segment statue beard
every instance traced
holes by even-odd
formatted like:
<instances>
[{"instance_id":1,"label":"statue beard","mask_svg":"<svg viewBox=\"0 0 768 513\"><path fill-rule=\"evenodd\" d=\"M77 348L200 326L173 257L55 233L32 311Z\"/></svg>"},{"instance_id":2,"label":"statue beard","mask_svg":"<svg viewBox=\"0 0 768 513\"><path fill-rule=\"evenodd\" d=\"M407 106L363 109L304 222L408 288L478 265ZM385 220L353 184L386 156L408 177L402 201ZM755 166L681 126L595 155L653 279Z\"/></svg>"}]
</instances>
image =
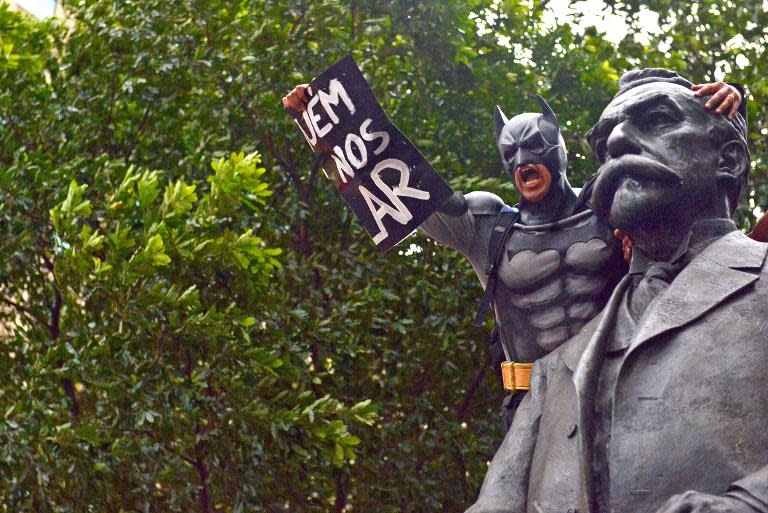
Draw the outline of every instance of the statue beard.
<instances>
[{"instance_id":1,"label":"statue beard","mask_svg":"<svg viewBox=\"0 0 768 513\"><path fill-rule=\"evenodd\" d=\"M593 193L593 210L612 227L620 229L632 239L633 243L650 255L663 260L688 229L685 225L685 216L679 212L682 180L677 172L654 160L636 155L627 155L607 161L599 170Z\"/></svg>"}]
</instances>

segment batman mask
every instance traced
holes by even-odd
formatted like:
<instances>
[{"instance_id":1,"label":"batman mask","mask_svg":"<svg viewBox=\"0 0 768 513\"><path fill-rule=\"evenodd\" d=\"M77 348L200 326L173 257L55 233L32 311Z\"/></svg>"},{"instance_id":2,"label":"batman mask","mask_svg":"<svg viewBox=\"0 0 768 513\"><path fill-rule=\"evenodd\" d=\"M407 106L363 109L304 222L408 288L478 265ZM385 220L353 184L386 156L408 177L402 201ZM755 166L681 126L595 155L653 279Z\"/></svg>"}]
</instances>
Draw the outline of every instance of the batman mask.
<instances>
[{"instance_id":1,"label":"batman mask","mask_svg":"<svg viewBox=\"0 0 768 513\"><path fill-rule=\"evenodd\" d=\"M559 129L559 124L552 110L543 98L537 94L536 98L542 108L542 114L530 113L523 113L508 120L499 107L495 109L495 119L497 146L501 155L504 167L514 180L517 169L530 164L540 164L545 166L551 175L551 183L557 183L566 176L567 162L567 154L565 144Z\"/></svg>"}]
</instances>

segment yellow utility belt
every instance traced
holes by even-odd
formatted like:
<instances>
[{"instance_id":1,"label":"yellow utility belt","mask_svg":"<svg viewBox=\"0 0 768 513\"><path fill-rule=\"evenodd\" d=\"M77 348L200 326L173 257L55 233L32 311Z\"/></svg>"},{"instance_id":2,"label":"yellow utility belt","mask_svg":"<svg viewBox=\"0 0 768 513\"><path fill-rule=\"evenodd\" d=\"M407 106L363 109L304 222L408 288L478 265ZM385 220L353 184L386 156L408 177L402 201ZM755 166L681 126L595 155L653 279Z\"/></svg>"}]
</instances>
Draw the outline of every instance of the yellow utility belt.
<instances>
[{"instance_id":1,"label":"yellow utility belt","mask_svg":"<svg viewBox=\"0 0 768 513\"><path fill-rule=\"evenodd\" d=\"M504 391L526 391L530 389L530 383L532 363L522 363L506 361L501 364L501 371L503 382Z\"/></svg>"}]
</instances>

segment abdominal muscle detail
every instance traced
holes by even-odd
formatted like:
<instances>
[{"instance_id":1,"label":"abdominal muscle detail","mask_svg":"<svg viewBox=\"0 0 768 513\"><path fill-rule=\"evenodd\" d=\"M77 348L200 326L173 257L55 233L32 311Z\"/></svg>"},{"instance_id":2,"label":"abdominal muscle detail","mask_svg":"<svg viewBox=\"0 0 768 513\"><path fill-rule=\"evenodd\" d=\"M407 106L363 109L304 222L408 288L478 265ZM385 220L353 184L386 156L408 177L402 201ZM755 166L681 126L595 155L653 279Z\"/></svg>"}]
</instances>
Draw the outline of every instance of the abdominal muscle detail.
<instances>
[{"instance_id":1,"label":"abdominal muscle detail","mask_svg":"<svg viewBox=\"0 0 768 513\"><path fill-rule=\"evenodd\" d=\"M614 238L610 229L593 215L569 226L560 227L547 234L516 229L509 238L506 254L499 268L499 279L495 304L506 305L505 311L496 312L503 331L514 341L515 351L522 361L532 361L555 349L575 334L600 311L624 270L619 241Z\"/></svg>"}]
</instances>

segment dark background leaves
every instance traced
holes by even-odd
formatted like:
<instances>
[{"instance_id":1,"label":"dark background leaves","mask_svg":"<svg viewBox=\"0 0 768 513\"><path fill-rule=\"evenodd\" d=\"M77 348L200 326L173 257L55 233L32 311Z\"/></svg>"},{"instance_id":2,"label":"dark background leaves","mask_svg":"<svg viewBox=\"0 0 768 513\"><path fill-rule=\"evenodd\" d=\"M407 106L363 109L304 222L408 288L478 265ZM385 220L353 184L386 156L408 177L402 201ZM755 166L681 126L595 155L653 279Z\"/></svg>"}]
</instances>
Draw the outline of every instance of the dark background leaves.
<instances>
[{"instance_id":1,"label":"dark background leaves","mask_svg":"<svg viewBox=\"0 0 768 513\"><path fill-rule=\"evenodd\" d=\"M0 318L3 342L0 346L0 502L7 511L458 512L473 501L500 436L498 410L501 394L486 361L485 332L469 327L479 286L464 259L418 234L387 255L380 255L320 171L302 137L281 109L280 96L348 53L355 56L388 114L457 190L491 189L513 203L517 197L501 169L493 142L492 107L498 103L508 115L535 109L534 94L546 96L561 121L569 150L571 182L578 187L596 168L583 136L613 94L619 73L637 66L670 66L695 81L712 81L719 69L748 88L753 159L752 206L768 205L768 186L764 175L766 115L766 13L762 2L607 2L630 25L626 38L614 44L597 28L578 29L579 3L569 21L545 24L547 1L191 1L83 1L66 3L70 21L39 22L0 10ZM646 34L637 14L648 10L660 14L661 33ZM738 218L746 227L754 221L748 196Z\"/></svg>"}]
</instances>

